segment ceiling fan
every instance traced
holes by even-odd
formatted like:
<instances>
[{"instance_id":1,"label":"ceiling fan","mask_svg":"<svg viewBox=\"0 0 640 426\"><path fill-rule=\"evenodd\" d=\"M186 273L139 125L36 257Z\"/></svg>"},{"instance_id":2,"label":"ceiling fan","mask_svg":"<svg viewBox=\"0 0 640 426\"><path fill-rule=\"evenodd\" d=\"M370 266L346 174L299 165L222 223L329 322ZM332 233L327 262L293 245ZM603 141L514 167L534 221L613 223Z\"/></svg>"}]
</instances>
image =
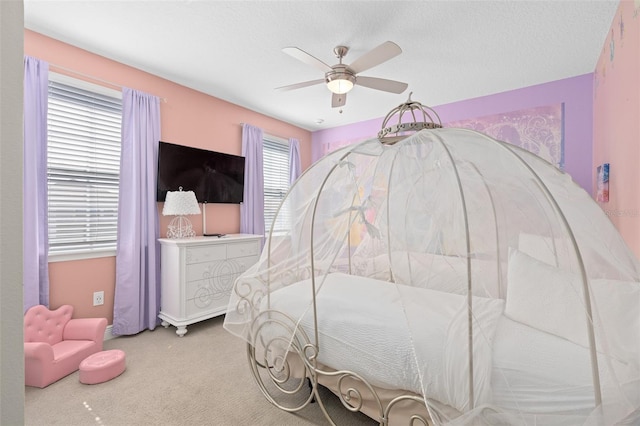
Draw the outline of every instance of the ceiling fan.
<instances>
[{"instance_id":1,"label":"ceiling fan","mask_svg":"<svg viewBox=\"0 0 640 426\"><path fill-rule=\"evenodd\" d=\"M349 65L341 63L348 52L348 46L338 46L334 48L334 53L339 60L338 64L330 66L306 52L296 47L287 47L281 50L294 58L317 68L325 73L325 78L313 80L280 87L276 89L281 90L292 90L325 83L332 94L332 108L344 106L346 102L346 94L356 85L393 93L400 94L409 86L405 83L375 77L359 76L360 73L389 60L403 52L401 48L391 41L387 41L361 56Z\"/></svg>"}]
</instances>

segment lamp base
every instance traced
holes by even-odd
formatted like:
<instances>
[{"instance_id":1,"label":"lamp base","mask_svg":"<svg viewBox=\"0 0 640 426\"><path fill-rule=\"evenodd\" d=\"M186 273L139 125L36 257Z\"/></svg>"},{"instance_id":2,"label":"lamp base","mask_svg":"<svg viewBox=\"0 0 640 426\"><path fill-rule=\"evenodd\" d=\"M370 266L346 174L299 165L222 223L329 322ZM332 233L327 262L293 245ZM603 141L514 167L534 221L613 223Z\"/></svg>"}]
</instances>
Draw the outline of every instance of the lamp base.
<instances>
[{"instance_id":1,"label":"lamp base","mask_svg":"<svg viewBox=\"0 0 640 426\"><path fill-rule=\"evenodd\" d=\"M169 225L168 224L167 238L173 239L184 238L190 238L195 236L195 232L189 219L183 216L177 216L172 219Z\"/></svg>"}]
</instances>

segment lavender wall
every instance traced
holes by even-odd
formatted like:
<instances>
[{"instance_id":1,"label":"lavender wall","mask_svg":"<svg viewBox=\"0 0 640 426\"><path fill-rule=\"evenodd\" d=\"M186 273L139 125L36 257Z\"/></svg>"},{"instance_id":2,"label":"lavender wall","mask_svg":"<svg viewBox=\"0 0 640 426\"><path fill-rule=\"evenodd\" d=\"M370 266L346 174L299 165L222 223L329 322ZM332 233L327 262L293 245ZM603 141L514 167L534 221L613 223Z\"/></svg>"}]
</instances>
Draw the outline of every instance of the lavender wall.
<instances>
[{"instance_id":1,"label":"lavender wall","mask_svg":"<svg viewBox=\"0 0 640 426\"><path fill-rule=\"evenodd\" d=\"M564 103L564 147L565 171L571 175L574 181L589 193L593 195L592 184L593 94L593 73L487 96L433 107L444 123L553 104ZM312 136L312 158L314 162L321 157L323 144L340 141L355 142L377 136L384 117L381 118L314 132ZM426 100L416 99L416 100L427 104Z\"/></svg>"}]
</instances>

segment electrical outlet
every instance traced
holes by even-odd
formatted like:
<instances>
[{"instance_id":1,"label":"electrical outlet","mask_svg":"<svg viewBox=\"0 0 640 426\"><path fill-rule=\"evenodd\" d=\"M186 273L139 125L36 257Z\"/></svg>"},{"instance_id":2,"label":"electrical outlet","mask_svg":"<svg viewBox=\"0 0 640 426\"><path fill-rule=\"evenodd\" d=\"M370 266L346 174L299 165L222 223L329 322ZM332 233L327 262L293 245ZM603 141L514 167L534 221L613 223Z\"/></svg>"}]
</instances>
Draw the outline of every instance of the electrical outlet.
<instances>
[{"instance_id":1,"label":"electrical outlet","mask_svg":"<svg viewBox=\"0 0 640 426\"><path fill-rule=\"evenodd\" d=\"M97 306L105 304L104 303L104 291L98 291L93 293L93 306Z\"/></svg>"}]
</instances>

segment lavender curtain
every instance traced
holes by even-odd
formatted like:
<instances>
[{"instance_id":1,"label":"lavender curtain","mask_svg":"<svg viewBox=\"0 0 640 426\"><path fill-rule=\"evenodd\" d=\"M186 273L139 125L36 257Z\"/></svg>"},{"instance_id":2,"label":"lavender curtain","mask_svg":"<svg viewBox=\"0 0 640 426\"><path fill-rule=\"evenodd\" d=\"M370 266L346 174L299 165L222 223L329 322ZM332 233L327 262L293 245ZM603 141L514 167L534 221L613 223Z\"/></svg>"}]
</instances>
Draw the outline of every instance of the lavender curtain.
<instances>
[{"instance_id":1,"label":"lavender curtain","mask_svg":"<svg viewBox=\"0 0 640 426\"><path fill-rule=\"evenodd\" d=\"M24 56L24 111L23 186L22 190L23 198L23 303L24 311L33 306L40 304L49 306L48 251L47 161L47 120L48 98L48 80L49 66L47 62L32 57Z\"/></svg>"},{"instance_id":2,"label":"lavender curtain","mask_svg":"<svg viewBox=\"0 0 640 426\"><path fill-rule=\"evenodd\" d=\"M299 141L294 138L289 138L289 173L290 177L289 182L291 186L301 174L300 154Z\"/></svg>"},{"instance_id":3,"label":"lavender curtain","mask_svg":"<svg viewBox=\"0 0 640 426\"><path fill-rule=\"evenodd\" d=\"M122 147L121 151L116 264L116 279L113 326L112 333L116 335L126 335L135 334L147 328L152 330L157 326L160 301L159 225L156 198L156 181L158 148L160 137L160 110L158 98L127 88L123 88Z\"/></svg>"},{"instance_id":4,"label":"lavender curtain","mask_svg":"<svg viewBox=\"0 0 640 426\"><path fill-rule=\"evenodd\" d=\"M240 232L251 234L264 235L265 230L264 215L264 188L263 165L263 133L262 129L247 124L243 124L242 129L242 154L245 158L245 168L244 185L243 202L240 208L241 221L240 226Z\"/></svg>"}]
</instances>

